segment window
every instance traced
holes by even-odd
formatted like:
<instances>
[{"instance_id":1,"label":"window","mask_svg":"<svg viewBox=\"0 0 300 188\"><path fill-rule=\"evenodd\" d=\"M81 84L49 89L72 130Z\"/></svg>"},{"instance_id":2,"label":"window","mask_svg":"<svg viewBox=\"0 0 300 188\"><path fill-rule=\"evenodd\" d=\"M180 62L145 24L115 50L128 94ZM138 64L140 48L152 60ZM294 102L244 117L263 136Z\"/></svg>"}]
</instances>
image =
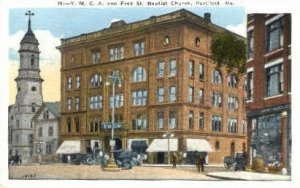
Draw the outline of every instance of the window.
<instances>
[{"instance_id":1,"label":"window","mask_svg":"<svg viewBox=\"0 0 300 188\"><path fill-rule=\"evenodd\" d=\"M166 45L170 43L170 37L169 36L165 36L164 39L163 44Z\"/></svg>"},{"instance_id":2,"label":"window","mask_svg":"<svg viewBox=\"0 0 300 188\"><path fill-rule=\"evenodd\" d=\"M34 103L33 102L31 106L32 108L32 112L35 112L36 110L36 104Z\"/></svg>"},{"instance_id":3,"label":"window","mask_svg":"<svg viewBox=\"0 0 300 188\"><path fill-rule=\"evenodd\" d=\"M164 88L162 87L158 87L157 92L157 101L160 103L164 101Z\"/></svg>"},{"instance_id":4,"label":"window","mask_svg":"<svg viewBox=\"0 0 300 188\"><path fill-rule=\"evenodd\" d=\"M163 129L164 127L164 112L158 112L157 115L157 125L158 129Z\"/></svg>"},{"instance_id":5,"label":"window","mask_svg":"<svg viewBox=\"0 0 300 188\"><path fill-rule=\"evenodd\" d=\"M90 121L90 132L98 132L102 129L101 128L102 121L98 120L93 120L95 121Z\"/></svg>"},{"instance_id":6,"label":"window","mask_svg":"<svg viewBox=\"0 0 300 188\"><path fill-rule=\"evenodd\" d=\"M204 104L204 89L199 89L198 97L199 99L199 104Z\"/></svg>"},{"instance_id":7,"label":"window","mask_svg":"<svg viewBox=\"0 0 300 188\"><path fill-rule=\"evenodd\" d=\"M147 91L145 90L140 90L138 91L133 91L132 94L132 105L137 106L145 106L147 102Z\"/></svg>"},{"instance_id":8,"label":"window","mask_svg":"<svg viewBox=\"0 0 300 188\"><path fill-rule=\"evenodd\" d=\"M75 97L75 110L79 110L80 106L80 101L79 97Z\"/></svg>"},{"instance_id":9,"label":"window","mask_svg":"<svg viewBox=\"0 0 300 188\"><path fill-rule=\"evenodd\" d=\"M69 77L67 79L67 88L69 91L72 87L72 79L73 78Z\"/></svg>"},{"instance_id":10,"label":"window","mask_svg":"<svg viewBox=\"0 0 300 188\"><path fill-rule=\"evenodd\" d=\"M43 113L43 118L45 119L49 119L49 110L45 110Z\"/></svg>"},{"instance_id":11,"label":"window","mask_svg":"<svg viewBox=\"0 0 300 188\"><path fill-rule=\"evenodd\" d=\"M193 78L194 76L194 61L190 60L189 63L189 77Z\"/></svg>"},{"instance_id":12,"label":"window","mask_svg":"<svg viewBox=\"0 0 300 188\"><path fill-rule=\"evenodd\" d=\"M222 79L221 72L218 70L214 70L213 73L213 83L216 84L221 84L222 83Z\"/></svg>"},{"instance_id":13,"label":"window","mask_svg":"<svg viewBox=\"0 0 300 188\"><path fill-rule=\"evenodd\" d=\"M195 44L198 48L200 45L200 39L201 38L197 37L195 39Z\"/></svg>"},{"instance_id":14,"label":"window","mask_svg":"<svg viewBox=\"0 0 300 188\"><path fill-rule=\"evenodd\" d=\"M41 137L43 136L43 131L42 127L39 127L38 132L38 136Z\"/></svg>"},{"instance_id":15,"label":"window","mask_svg":"<svg viewBox=\"0 0 300 188\"><path fill-rule=\"evenodd\" d=\"M119 60L124 58L124 47L122 46L117 46L119 47L114 47L109 49L110 55L110 61L112 61Z\"/></svg>"},{"instance_id":16,"label":"window","mask_svg":"<svg viewBox=\"0 0 300 188\"><path fill-rule=\"evenodd\" d=\"M228 132L231 133L236 133L237 131L237 119L233 118L228 118Z\"/></svg>"},{"instance_id":17,"label":"window","mask_svg":"<svg viewBox=\"0 0 300 188\"><path fill-rule=\"evenodd\" d=\"M66 105L67 111L70 111L71 109L71 98L67 98L67 104Z\"/></svg>"},{"instance_id":18,"label":"window","mask_svg":"<svg viewBox=\"0 0 300 188\"><path fill-rule=\"evenodd\" d=\"M204 65L203 64L199 64L198 70L199 72L199 80L203 80L204 78Z\"/></svg>"},{"instance_id":19,"label":"window","mask_svg":"<svg viewBox=\"0 0 300 188\"><path fill-rule=\"evenodd\" d=\"M278 94L283 93L283 64L280 64L273 66L266 69L266 96L273 96Z\"/></svg>"},{"instance_id":20,"label":"window","mask_svg":"<svg viewBox=\"0 0 300 188\"><path fill-rule=\"evenodd\" d=\"M146 115L142 115L140 114L138 115L137 115L135 119L132 120L132 130L147 130L147 119Z\"/></svg>"},{"instance_id":21,"label":"window","mask_svg":"<svg viewBox=\"0 0 300 188\"><path fill-rule=\"evenodd\" d=\"M48 155L52 154L53 149L52 146L53 148L52 144L53 143L46 143L46 155Z\"/></svg>"},{"instance_id":22,"label":"window","mask_svg":"<svg viewBox=\"0 0 300 188\"><path fill-rule=\"evenodd\" d=\"M75 56L72 55L70 59L70 63L74 63L75 61Z\"/></svg>"},{"instance_id":23,"label":"window","mask_svg":"<svg viewBox=\"0 0 300 188\"><path fill-rule=\"evenodd\" d=\"M193 111L189 111L189 129L193 129L194 125L194 112Z\"/></svg>"},{"instance_id":24,"label":"window","mask_svg":"<svg viewBox=\"0 0 300 188\"><path fill-rule=\"evenodd\" d=\"M215 150L219 150L220 148L220 143L221 142L217 141L215 143Z\"/></svg>"},{"instance_id":25,"label":"window","mask_svg":"<svg viewBox=\"0 0 300 188\"><path fill-rule=\"evenodd\" d=\"M111 109L114 105L115 108L119 108L123 107L124 101L124 95L122 94L115 94L115 96L114 100L112 96L110 96L110 107Z\"/></svg>"},{"instance_id":26,"label":"window","mask_svg":"<svg viewBox=\"0 0 300 188\"><path fill-rule=\"evenodd\" d=\"M238 98L234 96L228 96L227 101L227 108L230 109L234 109L234 110L238 109Z\"/></svg>"},{"instance_id":27,"label":"window","mask_svg":"<svg viewBox=\"0 0 300 188\"><path fill-rule=\"evenodd\" d=\"M213 92L212 95L212 106L217 107L222 107L222 97L223 95L221 93L217 92Z\"/></svg>"},{"instance_id":28,"label":"window","mask_svg":"<svg viewBox=\"0 0 300 188\"><path fill-rule=\"evenodd\" d=\"M33 134L29 134L28 137L28 144L31 146L33 146Z\"/></svg>"},{"instance_id":29,"label":"window","mask_svg":"<svg viewBox=\"0 0 300 188\"><path fill-rule=\"evenodd\" d=\"M92 52L92 63L95 64L99 64L101 61L101 55L99 51L96 51Z\"/></svg>"},{"instance_id":30,"label":"window","mask_svg":"<svg viewBox=\"0 0 300 188\"><path fill-rule=\"evenodd\" d=\"M76 76L75 79L75 87L77 90L80 86L80 76Z\"/></svg>"},{"instance_id":31,"label":"window","mask_svg":"<svg viewBox=\"0 0 300 188\"><path fill-rule=\"evenodd\" d=\"M190 86L189 89L189 103L192 103L194 100L194 87Z\"/></svg>"},{"instance_id":32,"label":"window","mask_svg":"<svg viewBox=\"0 0 300 188\"><path fill-rule=\"evenodd\" d=\"M67 118L67 132L70 133L71 133L71 118Z\"/></svg>"},{"instance_id":33,"label":"window","mask_svg":"<svg viewBox=\"0 0 300 188\"><path fill-rule=\"evenodd\" d=\"M137 56L145 54L144 53L144 49L145 51L144 46L144 42L136 42L138 43L134 43L134 55Z\"/></svg>"},{"instance_id":34,"label":"window","mask_svg":"<svg viewBox=\"0 0 300 188\"><path fill-rule=\"evenodd\" d=\"M253 57L254 41L254 34L253 30L249 31L247 33L247 59L252 59Z\"/></svg>"},{"instance_id":35,"label":"window","mask_svg":"<svg viewBox=\"0 0 300 188\"><path fill-rule=\"evenodd\" d=\"M176 127L176 120L175 111L170 111L169 114L169 128L171 129L175 129Z\"/></svg>"},{"instance_id":36,"label":"window","mask_svg":"<svg viewBox=\"0 0 300 188\"><path fill-rule=\"evenodd\" d=\"M31 91L33 91L33 92L38 90L35 88L37 87L32 86L34 87L31 87Z\"/></svg>"},{"instance_id":37,"label":"window","mask_svg":"<svg viewBox=\"0 0 300 188\"><path fill-rule=\"evenodd\" d=\"M252 100L253 98L254 89L253 80L253 72L248 72L247 75L247 87L246 85L247 91L247 100Z\"/></svg>"},{"instance_id":38,"label":"window","mask_svg":"<svg viewBox=\"0 0 300 188\"><path fill-rule=\"evenodd\" d=\"M237 88L237 76L231 73L231 74L228 75L227 78L228 83L228 87L233 88Z\"/></svg>"},{"instance_id":39,"label":"window","mask_svg":"<svg viewBox=\"0 0 300 188\"><path fill-rule=\"evenodd\" d=\"M19 134L16 134L16 139L15 140L17 145L19 142ZM16 150L16 152L17 152L17 151Z\"/></svg>"},{"instance_id":40,"label":"window","mask_svg":"<svg viewBox=\"0 0 300 188\"><path fill-rule=\"evenodd\" d=\"M35 56L33 55L31 55L31 66L32 68L35 64Z\"/></svg>"},{"instance_id":41,"label":"window","mask_svg":"<svg viewBox=\"0 0 300 188\"><path fill-rule=\"evenodd\" d=\"M171 102L175 102L176 100L176 87L174 86L170 86L169 91L169 101Z\"/></svg>"},{"instance_id":42,"label":"window","mask_svg":"<svg viewBox=\"0 0 300 188\"><path fill-rule=\"evenodd\" d=\"M221 132L222 128L222 117L219 115L214 115L212 116L211 125L211 130L217 132Z\"/></svg>"},{"instance_id":43,"label":"window","mask_svg":"<svg viewBox=\"0 0 300 188\"><path fill-rule=\"evenodd\" d=\"M16 123L16 128L19 129L20 127L19 120L17 118Z\"/></svg>"},{"instance_id":44,"label":"window","mask_svg":"<svg viewBox=\"0 0 300 188\"><path fill-rule=\"evenodd\" d=\"M114 117L114 121L117 123L122 123L123 121L123 115L119 114L121 115L116 114ZM110 114L109 118L109 122L112 122L112 117Z\"/></svg>"},{"instance_id":45,"label":"window","mask_svg":"<svg viewBox=\"0 0 300 188\"><path fill-rule=\"evenodd\" d=\"M170 60L169 63L169 76L175 76L176 74L176 60Z\"/></svg>"},{"instance_id":46,"label":"window","mask_svg":"<svg viewBox=\"0 0 300 188\"><path fill-rule=\"evenodd\" d=\"M80 119L79 118L75 118L75 129L76 133L79 133L80 131Z\"/></svg>"},{"instance_id":47,"label":"window","mask_svg":"<svg viewBox=\"0 0 300 188\"><path fill-rule=\"evenodd\" d=\"M157 76L159 77L163 77L164 75L164 62L158 62L157 67Z\"/></svg>"},{"instance_id":48,"label":"window","mask_svg":"<svg viewBox=\"0 0 300 188\"><path fill-rule=\"evenodd\" d=\"M51 137L53 136L53 126L49 126L51 127L48 127L48 136Z\"/></svg>"},{"instance_id":49,"label":"window","mask_svg":"<svg viewBox=\"0 0 300 188\"><path fill-rule=\"evenodd\" d=\"M140 66L136 68L135 69L132 76L132 81L135 82L146 81L146 72L144 68Z\"/></svg>"},{"instance_id":50,"label":"window","mask_svg":"<svg viewBox=\"0 0 300 188\"><path fill-rule=\"evenodd\" d=\"M203 112L199 112L199 129L203 129L204 127L204 113Z\"/></svg>"},{"instance_id":51,"label":"window","mask_svg":"<svg viewBox=\"0 0 300 188\"><path fill-rule=\"evenodd\" d=\"M92 110L97 109L101 109L102 107L102 96L96 95L98 96L91 96L90 98L89 105L89 109Z\"/></svg>"},{"instance_id":52,"label":"window","mask_svg":"<svg viewBox=\"0 0 300 188\"><path fill-rule=\"evenodd\" d=\"M241 125L240 124L241 128L242 132L241 130L242 134L246 134L247 132L247 121L246 120L242 120Z\"/></svg>"},{"instance_id":53,"label":"window","mask_svg":"<svg viewBox=\"0 0 300 188\"><path fill-rule=\"evenodd\" d=\"M101 85L102 81L102 77L98 74L93 74L95 75L92 75L90 82L90 86L93 87L99 87Z\"/></svg>"},{"instance_id":54,"label":"window","mask_svg":"<svg viewBox=\"0 0 300 188\"><path fill-rule=\"evenodd\" d=\"M283 24L282 19L280 19L273 22L268 25L267 24L266 32L267 30L266 37L267 37L266 44L266 52L270 52L280 48L283 46Z\"/></svg>"}]
</instances>

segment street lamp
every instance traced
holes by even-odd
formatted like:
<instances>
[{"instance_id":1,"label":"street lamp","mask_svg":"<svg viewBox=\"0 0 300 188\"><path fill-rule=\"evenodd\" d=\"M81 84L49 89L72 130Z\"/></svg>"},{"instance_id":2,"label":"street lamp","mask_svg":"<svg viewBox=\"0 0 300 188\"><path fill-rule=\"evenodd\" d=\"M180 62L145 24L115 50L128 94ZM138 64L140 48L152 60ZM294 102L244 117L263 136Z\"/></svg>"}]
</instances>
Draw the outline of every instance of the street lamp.
<instances>
[{"instance_id":1,"label":"street lamp","mask_svg":"<svg viewBox=\"0 0 300 188\"><path fill-rule=\"evenodd\" d=\"M110 76L109 77L109 81L105 82L106 86L112 85L112 110L111 117L112 115L111 122L111 134L110 147L111 145L110 153L110 157L108 161L107 165L104 169L108 171L118 171L120 170L116 164L113 153L115 144L114 135L115 117L114 118L115 112L115 87L116 83L118 83L118 87L121 87L121 79L119 73L120 72L113 71L112 75Z\"/></svg>"},{"instance_id":2,"label":"street lamp","mask_svg":"<svg viewBox=\"0 0 300 188\"><path fill-rule=\"evenodd\" d=\"M167 138L168 140L168 164L170 164L170 138L174 137L174 134L170 132L166 132L168 133L163 134L163 138Z\"/></svg>"}]
</instances>

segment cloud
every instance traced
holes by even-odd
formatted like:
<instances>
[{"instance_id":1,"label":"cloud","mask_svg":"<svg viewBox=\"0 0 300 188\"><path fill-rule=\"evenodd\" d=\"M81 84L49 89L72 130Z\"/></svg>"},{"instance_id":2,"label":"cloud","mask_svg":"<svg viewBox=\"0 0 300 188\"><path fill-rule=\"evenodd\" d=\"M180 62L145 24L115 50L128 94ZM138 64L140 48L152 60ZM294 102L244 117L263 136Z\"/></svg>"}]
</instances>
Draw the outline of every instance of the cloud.
<instances>
[{"instance_id":1,"label":"cloud","mask_svg":"<svg viewBox=\"0 0 300 188\"><path fill-rule=\"evenodd\" d=\"M227 29L244 37L246 37L246 24L244 21L243 23L236 25L230 25L226 26L226 30Z\"/></svg>"}]
</instances>

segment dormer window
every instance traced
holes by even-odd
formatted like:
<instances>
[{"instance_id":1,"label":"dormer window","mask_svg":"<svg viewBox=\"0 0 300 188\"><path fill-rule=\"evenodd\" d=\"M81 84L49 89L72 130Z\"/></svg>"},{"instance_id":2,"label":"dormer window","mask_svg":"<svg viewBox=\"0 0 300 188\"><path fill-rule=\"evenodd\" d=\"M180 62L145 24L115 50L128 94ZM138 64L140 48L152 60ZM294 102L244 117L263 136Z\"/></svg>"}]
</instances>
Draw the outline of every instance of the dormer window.
<instances>
[{"instance_id":1,"label":"dormer window","mask_svg":"<svg viewBox=\"0 0 300 188\"><path fill-rule=\"evenodd\" d=\"M164 39L163 44L166 45L170 43L170 37L169 36L165 36Z\"/></svg>"}]
</instances>

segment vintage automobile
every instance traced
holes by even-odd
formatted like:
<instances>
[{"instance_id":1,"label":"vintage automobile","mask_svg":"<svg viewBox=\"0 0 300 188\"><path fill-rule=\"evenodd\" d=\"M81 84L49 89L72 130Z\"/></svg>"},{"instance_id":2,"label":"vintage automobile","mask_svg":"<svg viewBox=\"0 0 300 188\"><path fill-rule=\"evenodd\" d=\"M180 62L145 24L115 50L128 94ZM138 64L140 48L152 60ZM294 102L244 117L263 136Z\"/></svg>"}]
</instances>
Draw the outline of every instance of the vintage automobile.
<instances>
[{"instance_id":1,"label":"vintage automobile","mask_svg":"<svg viewBox=\"0 0 300 188\"><path fill-rule=\"evenodd\" d=\"M128 150L124 150L122 149L120 150L115 150L114 153L114 157L118 166L123 169L130 169L134 166L141 165L140 158L139 160L139 155L136 153Z\"/></svg>"},{"instance_id":2,"label":"vintage automobile","mask_svg":"<svg viewBox=\"0 0 300 188\"><path fill-rule=\"evenodd\" d=\"M9 158L9 165L21 165L21 157L18 155L14 155L10 157Z\"/></svg>"},{"instance_id":3,"label":"vintage automobile","mask_svg":"<svg viewBox=\"0 0 300 188\"><path fill-rule=\"evenodd\" d=\"M240 170L244 171L246 168L246 154L244 153L236 153L234 157L232 156L225 156L224 159L224 166L226 170L229 170L233 168L234 171L240 171Z\"/></svg>"}]
</instances>

